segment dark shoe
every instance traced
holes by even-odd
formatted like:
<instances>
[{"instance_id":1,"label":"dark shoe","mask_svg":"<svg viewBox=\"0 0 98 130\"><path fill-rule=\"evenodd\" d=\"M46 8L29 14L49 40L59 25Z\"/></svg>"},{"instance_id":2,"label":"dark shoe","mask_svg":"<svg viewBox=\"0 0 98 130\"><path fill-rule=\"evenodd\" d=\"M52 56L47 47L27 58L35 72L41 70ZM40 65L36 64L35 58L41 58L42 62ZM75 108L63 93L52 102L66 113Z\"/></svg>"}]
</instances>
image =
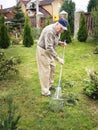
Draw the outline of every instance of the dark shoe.
<instances>
[{"instance_id":1,"label":"dark shoe","mask_svg":"<svg viewBox=\"0 0 98 130\"><path fill-rule=\"evenodd\" d=\"M50 91L53 90L55 91L57 89L53 87L50 87L49 89Z\"/></svg>"},{"instance_id":2,"label":"dark shoe","mask_svg":"<svg viewBox=\"0 0 98 130\"><path fill-rule=\"evenodd\" d=\"M42 96L49 97L53 97L53 94L45 95L42 94Z\"/></svg>"}]
</instances>

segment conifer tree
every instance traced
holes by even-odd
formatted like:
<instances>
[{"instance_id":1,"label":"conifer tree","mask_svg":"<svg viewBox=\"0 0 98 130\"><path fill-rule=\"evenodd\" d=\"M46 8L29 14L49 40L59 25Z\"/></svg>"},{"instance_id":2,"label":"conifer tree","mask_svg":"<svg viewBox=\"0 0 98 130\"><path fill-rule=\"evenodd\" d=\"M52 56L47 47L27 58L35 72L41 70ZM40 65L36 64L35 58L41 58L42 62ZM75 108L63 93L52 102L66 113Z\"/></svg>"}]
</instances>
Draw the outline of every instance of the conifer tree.
<instances>
[{"instance_id":1,"label":"conifer tree","mask_svg":"<svg viewBox=\"0 0 98 130\"><path fill-rule=\"evenodd\" d=\"M81 42L85 42L86 41L88 36L88 32L86 26L86 22L85 17L83 12L81 15L80 24L78 32L78 40Z\"/></svg>"},{"instance_id":2,"label":"conifer tree","mask_svg":"<svg viewBox=\"0 0 98 130\"><path fill-rule=\"evenodd\" d=\"M70 26L69 23L67 29L68 27L68 29L64 31L61 35L61 39L60 37L61 41L66 41L66 43L71 43L72 39L71 41L71 35Z\"/></svg>"},{"instance_id":3,"label":"conifer tree","mask_svg":"<svg viewBox=\"0 0 98 130\"><path fill-rule=\"evenodd\" d=\"M12 26L14 27L12 28L21 29L21 27L23 27L25 20L24 13L23 13L20 5L18 3L15 8L14 14L13 15L13 19L11 21L13 22Z\"/></svg>"},{"instance_id":4,"label":"conifer tree","mask_svg":"<svg viewBox=\"0 0 98 130\"><path fill-rule=\"evenodd\" d=\"M93 36L94 40L98 41L98 2L96 3L96 7L93 11L92 9L91 15L92 13L93 22L94 20L93 25L94 23L93 30Z\"/></svg>"},{"instance_id":5,"label":"conifer tree","mask_svg":"<svg viewBox=\"0 0 98 130\"><path fill-rule=\"evenodd\" d=\"M68 22L70 26L70 30L72 35L74 32L74 17L75 7L75 3L71 0L65 0L64 3L63 5L62 3L62 6L60 10L61 12L63 10L67 12L68 14Z\"/></svg>"},{"instance_id":6,"label":"conifer tree","mask_svg":"<svg viewBox=\"0 0 98 130\"><path fill-rule=\"evenodd\" d=\"M4 49L9 47L10 45L10 39L7 27L4 22L5 22L4 15L1 15L0 18L0 48L4 48Z\"/></svg>"},{"instance_id":7,"label":"conifer tree","mask_svg":"<svg viewBox=\"0 0 98 130\"><path fill-rule=\"evenodd\" d=\"M88 4L87 10L89 11L87 12L91 12L92 10L96 10L97 9L96 4L97 4L97 0L90 0Z\"/></svg>"},{"instance_id":8,"label":"conifer tree","mask_svg":"<svg viewBox=\"0 0 98 130\"><path fill-rule=\"evenodd\" d=\"M23 45L26 47L31 47L34 43L33 34L31 30L30 24L28 18L29 17L26 17L25 22L24 28L23 41Z\"/></svg>"}]
</instances>

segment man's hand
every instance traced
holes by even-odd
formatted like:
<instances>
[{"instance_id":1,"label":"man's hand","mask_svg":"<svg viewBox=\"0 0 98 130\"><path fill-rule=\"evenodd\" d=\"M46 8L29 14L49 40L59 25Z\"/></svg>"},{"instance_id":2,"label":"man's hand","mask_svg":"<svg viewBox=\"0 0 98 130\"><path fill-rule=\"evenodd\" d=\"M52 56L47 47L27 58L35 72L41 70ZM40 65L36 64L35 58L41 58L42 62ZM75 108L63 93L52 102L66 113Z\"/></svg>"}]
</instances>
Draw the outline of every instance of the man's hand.
<instances>
[{"instance_id":1,"label":"man's hand","mask_svg":"<svg viewBox=\"0 0 98 130\"><path fill-rule=\"evenodd\" d=\"M65 42L61 42L60 40L59 45L63 47L67 45L67 43Z\"/></svg>"},{"instance_id":2,"label":"man's hand","mask_svg":"<svg viewBox=\"0 0 98 130\"><path fill-rule=\"evenodd\" d=\"M60 58L58 58L59 64L60 62L63 66L64 62L64 59Z\"/></svg>"}]
</instances>

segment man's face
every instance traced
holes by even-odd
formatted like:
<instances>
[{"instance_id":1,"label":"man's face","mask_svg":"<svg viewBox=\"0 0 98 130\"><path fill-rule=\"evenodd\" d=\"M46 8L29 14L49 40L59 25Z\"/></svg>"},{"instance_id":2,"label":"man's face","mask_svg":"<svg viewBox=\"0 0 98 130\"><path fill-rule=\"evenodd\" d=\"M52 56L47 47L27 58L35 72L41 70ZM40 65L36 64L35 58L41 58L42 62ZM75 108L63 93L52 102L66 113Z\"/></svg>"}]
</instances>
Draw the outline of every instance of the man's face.
<instances>
[{"instance_id":1,"label":"man's face","mask_svg":"<svg viewBox=\"0 0 98 130\"><path fill-rule=\"evenodd\" d=\"M57 34L59 34L63 32L65 30L61 27L63 26L59 23L57 23L56 26L56 30Z\"/></svg>"}]
</instances>

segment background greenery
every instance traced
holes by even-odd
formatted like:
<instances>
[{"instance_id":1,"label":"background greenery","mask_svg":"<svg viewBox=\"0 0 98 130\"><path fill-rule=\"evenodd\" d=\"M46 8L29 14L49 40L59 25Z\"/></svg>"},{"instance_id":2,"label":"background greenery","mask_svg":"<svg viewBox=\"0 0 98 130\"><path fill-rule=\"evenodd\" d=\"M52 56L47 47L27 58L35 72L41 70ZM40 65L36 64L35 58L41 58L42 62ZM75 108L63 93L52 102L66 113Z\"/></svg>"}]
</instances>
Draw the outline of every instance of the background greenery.
<instances>
[{"instance_id":1,"label":"background greenery","mask_svg":"<svg viewBox=\"0 0 98 130\"><path fill-rule=\"evenodd\" d=\"M5 52L7 57L11 57L12 56L16 58L20 58L21 63L17 66L18 70L19 70L19 74L15 75L16 74L9 74L6 80L1 80L0 83L0 98L5 97L12 96L13 98L14 103L18 105L17 113L20 113L21 117L18 124L18 130L73 130L98 130L98 100L94 100L89 98L85 95L83 94L84 80L88 78L88 76L85 69L87 68L91 69L94 68L98 73L98 56L97 54L93 54L93 52L95 48L95 43L93 42L88 41L85 43L81 43L73 40L72 44L68 44L68 45L65 50L65 63L63 67L62 84L62 91L64 98L64 104L63 108L59 111L52 110L50 105L49 105L52 99L53 98L47 97L42 97L41 94L40 84L39 82L37 66L36 61L36 45L35 43L32 47L28 48L23 47L23 45L13 45L9 47L10 48L5 50L1 49L0 50ZM56 69L55 82L54 86L57 87L58 83L59 76L60 70L60 64L56 62ZM68 103L66 99L67 99L68 95L72 95L69 97L71 101L76 101L74 104ZM57 51L60 56L62 56L62 49L60 46L57 50Z\"/></svg>"}]
</instances>

